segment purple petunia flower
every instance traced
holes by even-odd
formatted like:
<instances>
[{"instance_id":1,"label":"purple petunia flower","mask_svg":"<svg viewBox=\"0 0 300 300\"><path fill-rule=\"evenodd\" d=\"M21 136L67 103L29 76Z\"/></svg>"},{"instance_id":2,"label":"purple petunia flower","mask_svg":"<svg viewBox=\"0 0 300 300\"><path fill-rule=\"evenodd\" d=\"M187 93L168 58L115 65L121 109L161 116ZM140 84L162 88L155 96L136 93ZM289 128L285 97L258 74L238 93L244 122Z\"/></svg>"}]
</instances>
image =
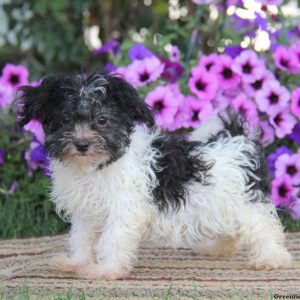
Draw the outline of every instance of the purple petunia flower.
<instances>
[{"instance_id":1,"label":"purple petunia flower","mask_svg":"<svg viewBox=\"0 0 300 300\"><path fill-rule=\"evenodd\" d=\"M126 76L130 83L136 87L140 87L144 86L149 83L154 81L158 78L159 78L163 71L164 67L163 63L157 58L157 57L153 56L151 57L147 57L142 60L135 60L132 64L127 67Z\"/></svg>"},{"instance_id":2,"label":"purple petunia flower","mask_svg":"<svg viewBox=\"0 0 300 300\"><path fill-rule=\"evenodd\" d=\"M233 99L233 100L231 104L232 107L235 112L239 113L244 116L247 121L252 125L256 125L258 122L258 115L257 111L256 106L252 101L249 101L248 97L243 92Z\"/></svg>"},{"instance_id":3,"label":"purple petunia flower","mask_svg":"<svg viewBox=\"0 0 300 300\"><path fill-rule=\"evenodd\" d=\"M294 74L295 73L299 70L299 62L297 57L295 53L286 47L278 46L275 51L273 55L273 57L276 67L281 70L289 72Z\"/></svg>"},{"instance_id":4,"label":"purple petunia flower","mask_svg":"<svg viewBox=\"0 0 300 300\"><path fill-rule=\"evenodd\" d=\"M219 82L219 85L223 90L235 88L239 83L240 82L240 78L237 73L233 70L232 65L233 65L233 61L231 57L226 55L220 55L219 58L219 63L215 65L214 70L213 70L217 77Z\"/></svg>"},{"instance_id":5,"label":"purple petunia flower","mask_svg":"<svg viewBox=\"0 0 300 300\"><path fill-rule=\"evenodd\" d=\"M31 132L34 135L38 142L42 144L43 145L45 141L45 133L42 125L38 120L32 119L31 121L24 126L24 130L27 131Z\"/></svg>"},{"instance_id":6,"label":"purple petunia flower","mask_svg":"<svg viewBox=\"0 0 300 300\"><path fill-rule=\"evenodd\" d=\"M106 63L104 66L104 71L110 73L116 71L118 69L114 64L110 63Z\"/></svg>"},{"instance_id":7,"label":"purple petunia flower","mask_svg":"<svg viewBox=\"0 0 300 300\"><path fill-rule=\"evenodd\" d=\"M229 55L230 57L234 59L236 57L242 52L243 52L244 49L241 46L237 45L228 45L230 46L225 46L225 54Z\"/></svg>"},{"instance_id":8,"label":"purple petunia flower","mask_svg":"<svg viewBox=\"0 0 300 300\"><path fill-rule=\"evenodd\" d=\"M240 55L235 58L232 68L236 73L242 77L243 82L247 83L251 83L262 77L262 76L265 72L266 71L264 62L258 58L256 53L252 50L244 50Z\"/></svg>"},{"instance_id":9,"label":"purple petunia flower","mask_svg":"<svg viewBox=\"0 0 300 300\"><path fill-rule=\"evenodd\" d=\"M214 110L212 105L211 103L206 101L202 101L198 99L193 96L187 96L186 99L186 105L188 109L188 117L185 121L183 125L184 127L189 128L189 127L196 128L204 121L210 117L214 114Z\"/></svg>"},{"instance_id":10,"label":"purple petunia flower","mask_svg":"<svg viewBox=\"0 0 300 300\"><path fill-rule=\"evenodd\" d=\"M13 102L15 93L11 86L7 85L4 85L4 84L0 82L0 108L4 108L4 109L10 105Z\"/></svg>"},{"instance_id":11,"label":"purple petunia flower","mask_svg":"<svg viewBox=\"0 0 300 300\"><path fill-rule=\"evenodd\" d=\"M278 6L282 4L283 0L256 0L259 2L265 5L274 5Z\"/></svg>"},{"instance_id":12,"label":"purple petunia flower","mask_svg":"<svg viewBox=\"0 0 300 300\"><path fill-rule=\"evenodd\" d=\"M288 109L283 109L283 110L279 108L275 113L274 111L270 117L270 124L274 127L275 131L277 137L282 138L291 133L293 129L296 124L296 120L295 119L289 111Z\"/></svg>"},{"instance_id":13,"label":"purple petunia flower","mask_svg":"<svg viewBox=\"0 0 300 300\"><path fill-rule=\"evenodd\" d=\"M274 152L270 153L267 157L267 161L272 177L274 177L275 173L275 163L278 157L285 153L291 155L292 153L292 152L288 147L284 146L279 146Z\"/></svg>"},{"instance_id":14,"label":"purple petunia flower","mask_svg":"<svg viewBox=\"0 0 300 300\"><path fill-rule=\"evenodd\" d=\"M183 76L184 70L183 66L178 62L172 61L165 59L162 58L161 60L164 66L164 69L161 75L161 77L166 79L167 80L171 83L175 83L177 81Z\"/></svg>"},{"instance_id":15,"label":"purple petunia flower","mask_svg":"<svg viewBox=\"0 0 300 300\"><path fill-rule=\"evenodd\" d=\"M166 128L174 122L174 118L180 105L181 105L181 101L175 96L178 96L178 89L172 85L165 86L158 86L147 95L145 101L152 109L154 113L156 122L160 127Z\"/></svg>"},{"instance_id":16,"label":"purple petunia flower","mask_svg":"<svg viewBox=\"0 0 300 300\"><path fill-rule=\"evenodd\" d=\"M274 142L275 138L275 133L273 128L269 123L268 121L260 121L260 127L261 131L260 140L263 145L266 146Z\"/></svg>"},{"instance_id":17,"label":"purple petunia flower","mask_svg":"<svg viewBox=\"0 0 300 300\"><path fill-rule=\"evenodd\" d=\"M275 111L285 109L287 106L290 98L290 94L288 90L283 86L281 86L279 82L275 80L271 80L267 82L266 83L262 89L256 93L255 98L255 100L258 106L259 110L263 112L267 112L269 115L274 114Z\"/></svg>"},{"instance_id":18,"label":"purple petunia flower","mask_svg":"<svg viewBox=\"0 0 300 300\"><path fill-rule=\"evenodd\" d=\"M95 56L105 53L109 53L115 55L117 55L120 51L120 44L117 40L113 39L111 39L106 43L101 46L101 47L96 50L95 50L91 53Z\"/></svg>"},{"instance_id":19,"label":"purple petunia flower","mask_svg":"<svg viewBox=\"0 0 300 300\"><path fill-rule=\"evenodd\" d=\"M291 197L293 193L293 186L289 177L285 176L280 177L276 178L272 181L272 201L274 205L278 206L287 207L290 201Z\"/></svg>"},{"instance_id":20,"label":"purple petunia flower","mask_svg":"<svg viewBox=\"0 0 300 300\"><path fill-rule=\"evenodd\" d=\"M191 69L191 76L189 80L189 87L192 93L193 93L199 97L199 99L208 101L213 99L216 95L218 87L218 82L217 84L216 76L213 74L208 73L206 70L199 67L195 67Z\"/></svg>"},{"instance_id":21,"label":"purple petunia flower","mask_svg":"<svg viewBox=\"0 0 300 300\"><path fill-rule=\"evenodd\" d=\"M289 207L289 211L293 219L296 220L300 219L300 198L294 197L293 196L292 201L291 199L288 209Z\"/></svg>"},{"instance_id":22,"label":"purple petunia flower","mask_svg":"<svg viewBox=\"0 0 300 300\"><path fill-rule=\"evenodd\" d=\"M180 49L178 47L173 45L170 50L168 54L169 58L170 61L173 62L179 62L180 60Z\"/></svg>"},{"instance_id":23,"label":"purple petunia flower","mask_svg":"<svg viewBox=\"0 0 300 300\"><path fill-rule=\"evenodd\" d=\"M34 141L30 143L30 148L29 150L25 152L25 158L29 171L29 175L31 175L33 171L39 168L43 168L44 169L49 163L49 159L47 155L47 153L43 145L42 145L38 142Z\"/></svg>"},{"instance_id":24,"label":"purple petunia flower","mask_svg":"<svg viewBox=\"0 0 300 300\"><path fill-rule=\"evenodd\" d=\"M264 73L257 77L255 81L251 83L244 83L243 86L244 91L250 96L255 97L256 93L261 90L265 88L265 85L268 81L275 80L275 77L272 72L266 70Z\"/></svg>"},{"instance_id":25,"label":"purple petunia flower","mask_svg":"<svg viewBox=\"0 0 300 300\"><path fill-rule=\"evenodd\" d=\"M296 154L294 154L290 155L285 153L278 157L275 163L275 176L278 177L284 176L288 176L293 184L299 184L300 182L300 155Z\"/></svg>"},{"instance_id":26,"label":"purple petunia flower","mask_svg":"<svg viewBox=\"0 0 300 300\"><path fill-rule=\"evenodd\" d=\"M129 49L128 54L128 55L131 60L131 61L138 60L142 60L148 57L150 57L154 56L153 52L146 47L142 44L140 43L136 43Z\"/></svg>"},{"instance_id":27,"label":"purple petunia flower","mask_svg":"<svg viewBox=\"0 0 300 300\"><path fill-rule=\"evenodd\" d=\"M26 67L22 65L20 65L6 64L2 71L2 75L0 79L1 84L5 85L6 86L10 86L14 91L21 86L29 84L28 83L28 81L29 73Z\"/></svg>"},{"instance_id":28,"label":"purple petunia flower","mask_svg":"<svg viewBox=\"0 0 300 300\"><path fill-rule=\"evenodd\" d=\"M3 165L4 164L5 150L2 148L0 148L0 165Z\"/></svg>"},{"instance_id":29,"label":"purple petunia flower","mask_svg":"<svg viewBox=\"0 0 300 300\"><path fill-rule=\"evenodd\" d=\"M300 145L300 123L297 123L293 129L292 133L287 136L299 145Z\"/></svg>"},{"instance_id":30,"label":"purple petunia flower","mask_svg":"<svg viewBox=\"0 0 300 300\"><path fill-rule=\"evenodd\" d=\"M292 92L291 101L291 111L294 115L300 119L300 87L298 87Z\"/></svg>"}]
</instances>

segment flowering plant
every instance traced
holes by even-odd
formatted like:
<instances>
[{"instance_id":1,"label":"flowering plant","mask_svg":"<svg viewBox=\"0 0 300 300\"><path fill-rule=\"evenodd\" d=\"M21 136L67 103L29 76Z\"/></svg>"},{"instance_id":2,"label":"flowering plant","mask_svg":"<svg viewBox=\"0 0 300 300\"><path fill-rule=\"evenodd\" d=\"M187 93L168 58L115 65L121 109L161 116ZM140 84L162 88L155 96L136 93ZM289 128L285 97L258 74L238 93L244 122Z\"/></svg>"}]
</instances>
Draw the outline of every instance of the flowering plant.
<instances>
[{"instance_id":1,"label":"flowering plant","mask_svg":"<svg viewBox=\"0 0 300 300\"><path fill-rule=\"evenodd\" d=\"M142 43L126 40L121 44L116 40L110 40L92 53L96 59L105 60L104 71L118 73L134 86L154 112L156 122L165 131L191 130L200 126L203 121L229 108L243 115L247 121L249 131L260 129L259 137L265 149L272 182L272 202L281 210L288 211L293 219L300 219L300 153L299 149L300 139L300 64L300 28L296 26L287 26L283 15L276 5L282 4L281 0L262 0L255 2L254 8L247 7L247 1L235 0L226 1L208 0L193 0L198 6L188 50L183 53L171 38L158 39ZM24 154L28 176L32 176L41 169L48 175L47 167L48 161L43 145L45 136L41 125L37 120L33 120L23 128L32 137ZM26 84L38 85L39 81L29 82L27 69L21 65L8 65L4 67L0 81L0 106L3 113L7 112L13 101L17 87ZM206 13L210 14L217 13L218 24L221 35L212 48L207 49L206 44L210 41L201 37L201 26L198 21L205 20ZM0 165L4 165L9 152L2 147L0 151ZM14 179L7 188L6 193L13 193L17 184ZM242 17L245 10L251 18Z\"/></svg>"}]
</instances>

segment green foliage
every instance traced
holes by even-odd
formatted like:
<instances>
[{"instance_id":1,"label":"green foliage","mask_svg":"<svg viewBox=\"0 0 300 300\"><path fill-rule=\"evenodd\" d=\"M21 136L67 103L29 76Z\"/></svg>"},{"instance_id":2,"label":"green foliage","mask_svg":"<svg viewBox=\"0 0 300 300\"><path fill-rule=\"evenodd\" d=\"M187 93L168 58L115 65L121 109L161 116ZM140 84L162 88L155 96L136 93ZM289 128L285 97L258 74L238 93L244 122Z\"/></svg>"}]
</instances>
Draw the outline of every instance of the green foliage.
<instances>
[{"instance_id":1,"label":"green foliage","mask_svg":"<svg viewBox=\"0 0 300 300\"><path fill-rule=\"evenodd\" d=\"M66 229L66 224L56 215L54 205L49 200L48 194L49 192L49 180L45 175L42 170L39 170L29 177L24 158L24 152L28 148L31 138L22 132L15 128L14 117L12 114L2 115L0 117L0 127L10 134L0 134L0 148L4 148L6 152L5 159L5 164L0 166L0 238L46 235L60 232ZM17 182L17 188L15 192L10 191L13 182Z\"/></svg>"},{"instance_id":2,"label":"green foliage","mask_svg":"<svg viewBox=\"0 0 300 300\"><path fill-rule=\"evenodd\" d=\"M90 2L89 0L82 1L78 0L42 0L38 1L32 0L15 0L3 6L9 19L9 29L16 33L17 41L17 47L14 49L7 39L7 45L0 53L2 57L10 57L12 49L16 52L13 56L22 55L31 70L31 74L36 77L49 72L73 70L79 70L89 62L90 54L84 42L83 32L85 25L84 13L89 6ZM25 50L20 47L25 44Z\"/></svg>"}]
</instances>

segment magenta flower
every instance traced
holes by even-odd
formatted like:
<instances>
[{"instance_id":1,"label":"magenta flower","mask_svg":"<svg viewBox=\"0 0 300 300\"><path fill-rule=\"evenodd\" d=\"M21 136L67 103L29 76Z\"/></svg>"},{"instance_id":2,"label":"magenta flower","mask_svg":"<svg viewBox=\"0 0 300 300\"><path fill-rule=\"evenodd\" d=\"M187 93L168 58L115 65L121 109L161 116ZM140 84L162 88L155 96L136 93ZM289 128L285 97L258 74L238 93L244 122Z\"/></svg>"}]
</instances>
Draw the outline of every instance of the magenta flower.
<instances>
[{"instance_id":1,"label":"magenta flower","mask_svg":"<svg viewBox=\"0 0 300 300\"><path fill-rule=\"evenodd\" d=\"M45 132L44 132L42 124L38 121L33 119L31 121L24 126L24 130L27 131L31 132L35 137L37 141L43 145L45 141Z\"/></svg>"},{"instance_id":2,"label":"magenta flower","mask_svg":"<svg viewBox=\"0 0 300 300\"><path fill-rule=\"evenodd\" d=\"M178 47L173 45L170 50L168 54L169 56L169 60L172 62L179 62L180 60L180 49Z\"/></svg>"},{"instance_id":3,"label":"magenta flower","mask_svg":"<svg viewBox=\"0 0 300 300\"><path fill-rule=\"evenodd\" d=\"M151 57L147 57L142 60L135 60L132 64L127 67L126 74L126 78L136 87L141 87L146 85L151 82L155 81L158 77L159 78L163 71L164 67L162 63L157 57L153 56Z\"/></svg>"},{"instance_id":4,"label":"magenta flower","mask_svg":"<svg viewBox=\"0 0 300 300\"><path fill-rule=\"evenodd\" d=\"M239 113L244 116L247 121L252 125L254 125L258 123L258 116L256 106L254 103L247 98L246 94L242 93L237 96L237 97L233 99L231 105L234 111Z\"/></svg>"},{"instance_id":5,"label":"magenta flower","mask_svg":"<svg viewBox=\"0 0 300 300\"><path fill-rule=\"evenodd\" d=\"M120 44L117 40L113 39L111 39L106 43L101 46L101 47L91 53L95 56L105 53L109 53L115 55L117 55L120 51Z\"/></svg>"},{"instance_id":6,"label":"magenta flower","mask_svg":"<svg viewBox=\"0 0 300 300\"><path fill-rule=\"evenodd\" d=\"M275 131L277 137L282 138L291 133L296 123L295 119L289 111L288 109L283 109L283 110L279 108L275 113L274 111L270 117L270 124L274 127Z\"/></svg>"},{"instance_id":7,"label":"magenta flower","mask_svg":"<svg viewBox=\"0 0 300 300\"><path fill-rule=\"evenodd\" d=\"M198 67L204 69L209 72L214 71L216 65L219 64L219 55L213 53L207 56L205 55L201 56L198 62Z\"/></svg>"},{"instance_id":8,"label":"magenta flower","mask_svg":"<svg viewBox=\"0 0 300 300\"><path fill-rule=\"evenodd\" d=\"M294 60L298 62L297 66L295 66L293 67L297 70L295 71L300 71L300 41L297 42L289 49ZM300 29L300 27L297 28Z\"/></svg>"},{"instance_id":9,"label":"magenta flower","mask_svg":"<svg viewBox=\"0 0 300 300\"><path fill-rule=\"evenodd\" d=\"M153 52L146 47L142 44L140 43L136 43L130 48L128 52L128 56L130 57L131 61L138 60L142 60L148 57L150 57L154 56Z\"/></svg>"},{"instance_id":10,"label":"magenta flower","mask_svg":"<svg viewBox=\"0 0 300 300\"><path fill-rule=\"evenodd\" d=\"M266 83L262 90L258 91L255 96L255 100L257 104L260 111L265 112L269 114L274 114L274 111L285 109L287 106L290 98L290 94L288 90L283 86L281 86L279 82L275 80L273 80L266 82Z\"/></svg>"},{"instance_id":11,"label":"magenta flower","mask_svg":"<svg viewBox=\"0 0 300 300\"><path fill-rule=\"evenodd\" d=\"M240 78L238 74L233 70L233 60L230 56L224 55L220 55L218 64L216 64L213 70L217 77L221 88L226 90L227 89L235 88L239 83L240 82Z\"/></svg>"},{"instance_id":12,"label":"magenta flower","mask_svg":"<svg viewBox=\"0 0 300 300\"><path fill-rule=\"evenodd\" d=\"M272 201L274 205L279 206L287 207L288 205L293 192L293 186L291 182L289 177L285 176L280 177L276 178L272 181Z\"/></svg>"},{"instance_id":13,"label":"magenta flower","mask_svg":"<svg viewBox=\"0 0 300 300\"><path fill-rule=\"evenodd\" d=\"M300 87L298 87L292 92L291 101L291 111L294 115L300 119Z\"/></svg>"},{"instance_id":14,"label":"magenta flower","mask_svg":"<svg viewBox=\"0 0 300 300\"><path fill-rule=\"evenodd\" d=\"M275 77L272 72L266 70L264 73L258 76L257 77L255 81L251 83L245 83L243 84L243 88L247 95L254 97L255 97L256 93L261 90L265 88L265 86L268 81L275 80Z\"/></svg>"},{"instance_id":15,"label":"magenta flower","mask_svg":"<svg viewBox=\"0 0 300 300\"><path fill-rule=\"evenodd\" d=\"M18 87L29 84L28 83L28 79L29 75L28 71L26 67L22 65L18 65L6 64L2 71L2 75L0 79L1 83L6 86L10 86L15 91Z\"/></svg>"},{"instance_id":16,"label":"magenta flower","mask_svg":"<svg viewBox=\"0 0 300 300\"><path fill-rule=\"evenodd\" d=\"M278 46L275 51L273 55L273 57L275 64L278 69L292 73L296 73L299 69L299 62L297 57L295 53L286 47Z\"/></svg>"},{"instance_id":17,"label":"magenta flower","mask_svg":"<svg viewBox=\"0 0 300 300\"><path fill-rule=\"evenodd\" d=\"M266 70L264 62L258 58L256 53L252 50L244 50L240 55L235 58L232 68L237 74L241 76L243 82L247 83L251 83L262 77Z\"/></svg>"},{"instance_id":18,"label":"magenta flower","mask_svg":"<svg viewBox=\"0 0 300 300\"><path fill-rule=\"evenodd\" d=\"M276 177L285 176L289 177L290 179L293 184L300 184L300 155L296 154L289 155L287 154L282 154L282 155L278 157L275 163L275 175Z\"/></svg>"},{"instance_id":19,"label":"magenta flower","mask_svg":"<svg viewBox=\"0 0 300 300\"><path fill-rule=\"evenodd\" d=\"M260 121L260 125L261 133L260 140L263 145L266 146L273 143L275 139L275 133L273 128L268 121Z\"/></svg>"},{"instance_id":20,"label":"magenta flower","mask_svg":"<svg viewBox=\"0 0 300 300\"><path fill-rule=\"evenodd\" d=\"M218 87L217 81L215 75L209 73L205 70L201 68L197 67L195 67L191 69L191 76L189 80L189 86L190 90L202 100L206 100L208 101L213 99L216 95Z\"/></svg>"},{"instance_id":21,"label":"magenta flower","mask_svg":"<svg viewBox=\"0 0 300 300\"><path fill-rule=\"evenodd\" d=\"M14 92L11 86L7 85L4 85L4 84L0 82L0 108L4 108L4 109L10 105L13 102L15 93Z\"/></svg>"},{"instance_id":22,"label":"magenta flower","mask_svg":"<svg viewBox=\"0 0 300 300\"><path fill-rule=\"evenodd\" d=\"M188 108L188 117L183 124L184 127L188 128L190 127L195 128L199 126L202 122L210 117L214 114L214 110L212 105L211 103L206 101L202 101L198 99L193 96L187 96L186 99L186 105Z\"/></svg>"},{"instance_id":23,"label":"magenta flower","mask_svg":"<svg viewBox=\"0 0 300 300\"><path fill-rule=\"evenodd\" d=\"M290 201L289 208L288 206L289 210L289 211L293 219L296 220L300 219L300 199L295 197Z\"/></svg>"},{"instance_id":24,"label":"magenta flower","mask_svg":"<svg viewBox=\"0 0 300 300\"><path fill-rule=\"evenodd\" d=\"M145 100L147 104L151 107L155 115L155 119L157 124L162 127L166 128L172 124L175 116L181 104L181 98L179 101L177 97L178 95L178 89L172 85L165 86L158 86L148 94Z\"/></svg>"}]
</instances>

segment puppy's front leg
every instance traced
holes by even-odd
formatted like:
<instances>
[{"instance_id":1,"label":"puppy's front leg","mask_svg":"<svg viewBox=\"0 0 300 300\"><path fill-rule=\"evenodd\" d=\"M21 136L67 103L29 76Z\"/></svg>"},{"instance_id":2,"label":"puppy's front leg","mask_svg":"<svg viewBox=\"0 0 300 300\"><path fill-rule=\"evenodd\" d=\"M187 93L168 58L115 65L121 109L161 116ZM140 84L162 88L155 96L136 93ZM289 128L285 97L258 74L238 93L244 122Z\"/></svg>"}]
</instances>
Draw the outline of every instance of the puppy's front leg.
<instances>
[{"instance_id":1,"label":"puppy's front leg","mask_svg":"<svg viewBox=\"0 0 300 300\"><path fill-rule=\"evenodd\" d=\"M66 272L74 272L79 270L85 265L89 265L92 260L92 250L93 232L88 222L84 220L79 217L73 217L71 221L72 222L69 241L70 245L70 254L63 254L53 258L53 262L54 268Z\"/></svg>"},{"instance_id":2,"label":"puppy's front leg","mask_svg":"<svg viewBox=\"0 0 300 300\"><path fill-rule=\"evenodd\" d=\"M136 261L137 253L142 234L142 223L137 221L138 216L129 216L127 215L125 220L124 216L117 216L112 220L108 221L101 235L101 237L96 247L96 253L97 263L87 266L82 271L81 269L80 274L87 278L94 279L96 278L113 279L121 278L127 275L132 270L134 262Z\"/></svg>"}]
</instances>

